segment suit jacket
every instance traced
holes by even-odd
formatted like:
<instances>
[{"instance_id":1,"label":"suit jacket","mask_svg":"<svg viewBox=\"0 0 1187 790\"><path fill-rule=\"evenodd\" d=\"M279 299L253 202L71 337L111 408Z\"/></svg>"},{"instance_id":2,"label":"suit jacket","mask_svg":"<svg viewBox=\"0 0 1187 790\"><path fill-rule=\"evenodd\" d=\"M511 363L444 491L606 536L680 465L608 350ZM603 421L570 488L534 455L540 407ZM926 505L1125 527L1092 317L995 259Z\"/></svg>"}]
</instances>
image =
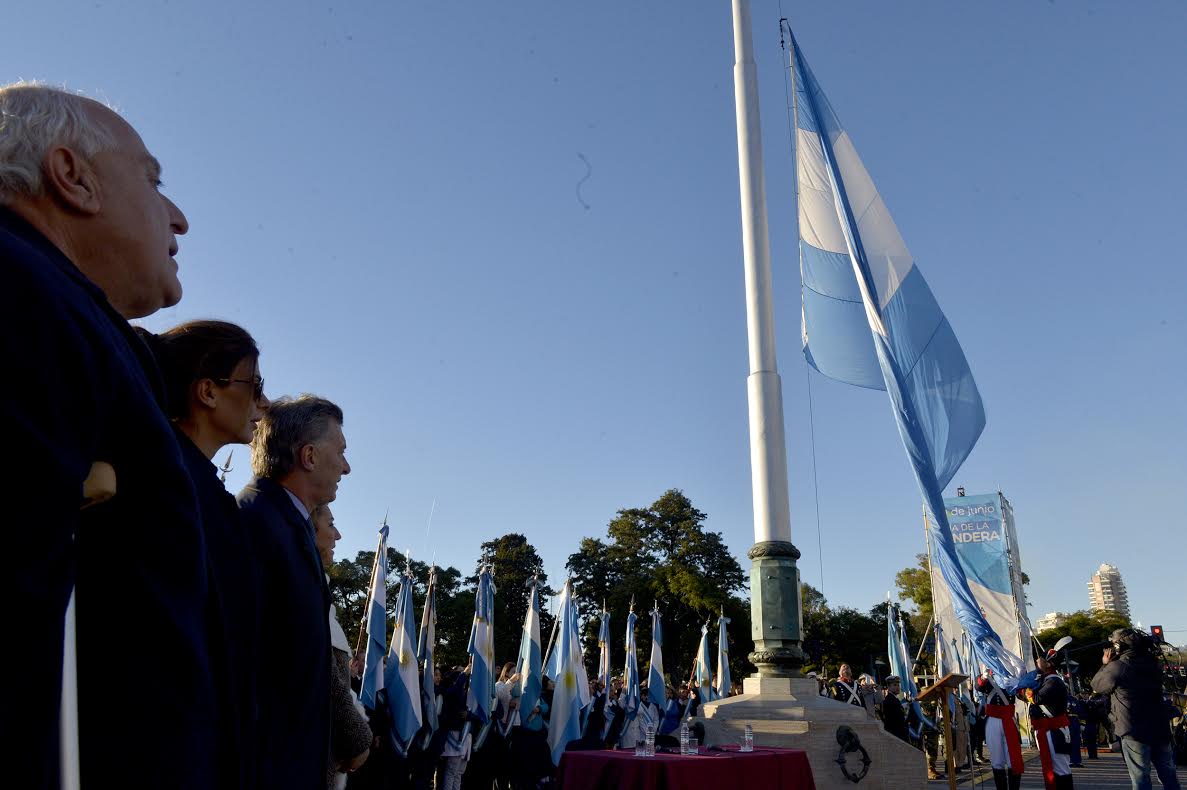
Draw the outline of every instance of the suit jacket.
<instances>
[{"instance_id":1,"label":"suit jacket","mask_svg":"<svg viewBox=\"0 0 1187 790\"><path fill-rule=\"evenodd\" d=\"M0 593L10 605L4 628L20 648L0 709L0 739L9 755L7 782L14 787L56 787L59 782L59 717L65 608L72 588L76 588L81 777L86 786L215 788L213 691L206 624L207 570L194 490L170 425L159 407L160 376L146 347L93 283L41 234L10 211L0 208L0 349L6 385L0 393L0 428L8 444L0 469L8 487L6 553L11 558L0 581ZM94 461L105 461L115 469L117 492L111 500L80 512L83 483ZM145 707L128 701L152 699L153 725L145 727Z\"/></svg>"},{"instance_id":2,"label":"suit jacket","mask_svg":"<svg viewBox=\"0 0 1187 790\"><path fill-rule=\"evenodd\" d=\"M312 524L302 516L282 486L267 478L255 478L238 494L241 516L253 543L259 589L258 670L257 686L258 718L257 787L291 790L321 788L325 785L330 746L331 707L329 610L330 600L325 574L315 544Z\"/></svg>"},{"instance_id":3,"label":"suit jacket","mask_svg":"<svg viewBox=\"0 0 1187 790\"><path fill-rule=\"evenodd\" d=\"M221 788L251 788L255 786L254 774L256 701L255 682L258 671L256 636L258 621L256 566L251 544L236 501L218 477L216 467L182 431L175 429L185 462L196 489L207 553L211 594L208 615L218 720L217 730L218 766Z\"/></svg>"}]
</instances>

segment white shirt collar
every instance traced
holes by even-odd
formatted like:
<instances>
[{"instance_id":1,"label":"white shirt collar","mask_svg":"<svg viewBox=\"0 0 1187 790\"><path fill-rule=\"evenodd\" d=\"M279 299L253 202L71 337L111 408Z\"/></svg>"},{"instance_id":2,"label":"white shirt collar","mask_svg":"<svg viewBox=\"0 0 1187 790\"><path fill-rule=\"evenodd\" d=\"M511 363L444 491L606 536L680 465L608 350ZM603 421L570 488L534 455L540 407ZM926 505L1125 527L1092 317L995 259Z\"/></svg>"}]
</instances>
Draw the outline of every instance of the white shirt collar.
<instances>
[{"instance_id":1,"label":"white shirt collar","mask_svg":"<svg viewBox=\"0 0 1187 790\"><path fill-rule=\"evenodd\" d=\"M282 486L282 487L304 519L309 520L310 518L310 513L302 501L290 490Z\"/></svg>"}]
</instances>

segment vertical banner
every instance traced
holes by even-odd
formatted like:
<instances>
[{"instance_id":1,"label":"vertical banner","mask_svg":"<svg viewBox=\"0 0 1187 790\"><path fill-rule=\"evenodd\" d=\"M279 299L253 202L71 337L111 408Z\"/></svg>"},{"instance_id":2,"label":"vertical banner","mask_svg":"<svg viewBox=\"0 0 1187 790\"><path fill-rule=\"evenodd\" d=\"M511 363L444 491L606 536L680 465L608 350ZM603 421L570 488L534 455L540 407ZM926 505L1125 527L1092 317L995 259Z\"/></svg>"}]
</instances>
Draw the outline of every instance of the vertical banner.
<instances>
[{"instance_id":1,"label":"vertical banner","mask_svg":"<svg viewBox=\"0 0 1187 790\"><path fill-rule=\"evenodd\" d=\"M1021 572L1017 559L1017 540L1013 532L1012 513L1001 494L995 493L944 499L945 509L957 555L979 609L1007 649L1018 654L1027 663L1029 634L1025 621ZM933 569L933 589L936 593L937 615L946 633L959 633L961 629L953 611L943 581Z\"/></svg>"}]
</instances>

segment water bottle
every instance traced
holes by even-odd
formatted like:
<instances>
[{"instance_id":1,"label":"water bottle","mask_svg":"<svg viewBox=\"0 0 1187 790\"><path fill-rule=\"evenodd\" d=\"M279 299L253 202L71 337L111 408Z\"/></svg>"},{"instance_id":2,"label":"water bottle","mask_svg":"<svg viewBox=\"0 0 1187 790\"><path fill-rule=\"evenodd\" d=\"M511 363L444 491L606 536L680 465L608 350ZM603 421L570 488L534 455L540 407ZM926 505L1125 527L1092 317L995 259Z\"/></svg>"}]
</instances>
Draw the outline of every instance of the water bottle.
<instances>
[{"instance_id":1,"label":"water bottle","mask_svg":"<svg viewBox=\"0 0 1187 790\"><path fill-rule=\"evenodd\" d=\"M680 729L680 755L687 755L689 751L690 730L687 721L682 721Z\"/></svg>"},{"instance_id":2,"label":"water bottle","mask_svg":"<svg viewBox=\"0 0 1187 790\"><path fill-rule=\"evenodd\" d=\"M754 744L753 727L750 723L746 724L744 729L743 740L740 751L745 752L753 752Z\"/></svg>"},{"instance_id":3,"label":"water bottle","mask_svg":"<svg viewBox=\"0 0 1187 790\"><path fill-rule=\"evenodd\" d=\"M645 730L646 754L643 756L651 757L655 757L655 741L656 729L654 725L647 725Z\"/></svg>"}]
</instances>

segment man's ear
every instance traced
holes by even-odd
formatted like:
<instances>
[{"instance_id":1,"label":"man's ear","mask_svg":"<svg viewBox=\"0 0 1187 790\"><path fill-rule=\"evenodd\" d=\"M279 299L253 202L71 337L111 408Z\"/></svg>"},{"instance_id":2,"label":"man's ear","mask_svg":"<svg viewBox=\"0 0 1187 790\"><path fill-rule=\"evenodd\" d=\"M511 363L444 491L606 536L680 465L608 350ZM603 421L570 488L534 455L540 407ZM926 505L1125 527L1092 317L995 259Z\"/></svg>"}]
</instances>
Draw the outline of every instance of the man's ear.
<instances>
[{"instance_id":1,"label":"man's ear","mask_svg":"<svg viewBox=\"0 0 1187 790\"><path fill-rule=\"evenodd\" d=\"M306 444L300 448L298 461L304 470L308 471L313 471L316 459L316 450L313 444Z\"/></svg>"},{"instance_id":2,"label":"man's ear","mask_svg":"<svg viewBox=\"0 0 1187 790\"><path fill-rule=\"evenodd\" d=\"M98 178L92 165L76 151L66 146L55 146L48 151L43 161L42 172L45 192L48 196L66 206L69 210L88 215L98 214L101 207L101 197Z\"/></svg>"}]
</instances>

